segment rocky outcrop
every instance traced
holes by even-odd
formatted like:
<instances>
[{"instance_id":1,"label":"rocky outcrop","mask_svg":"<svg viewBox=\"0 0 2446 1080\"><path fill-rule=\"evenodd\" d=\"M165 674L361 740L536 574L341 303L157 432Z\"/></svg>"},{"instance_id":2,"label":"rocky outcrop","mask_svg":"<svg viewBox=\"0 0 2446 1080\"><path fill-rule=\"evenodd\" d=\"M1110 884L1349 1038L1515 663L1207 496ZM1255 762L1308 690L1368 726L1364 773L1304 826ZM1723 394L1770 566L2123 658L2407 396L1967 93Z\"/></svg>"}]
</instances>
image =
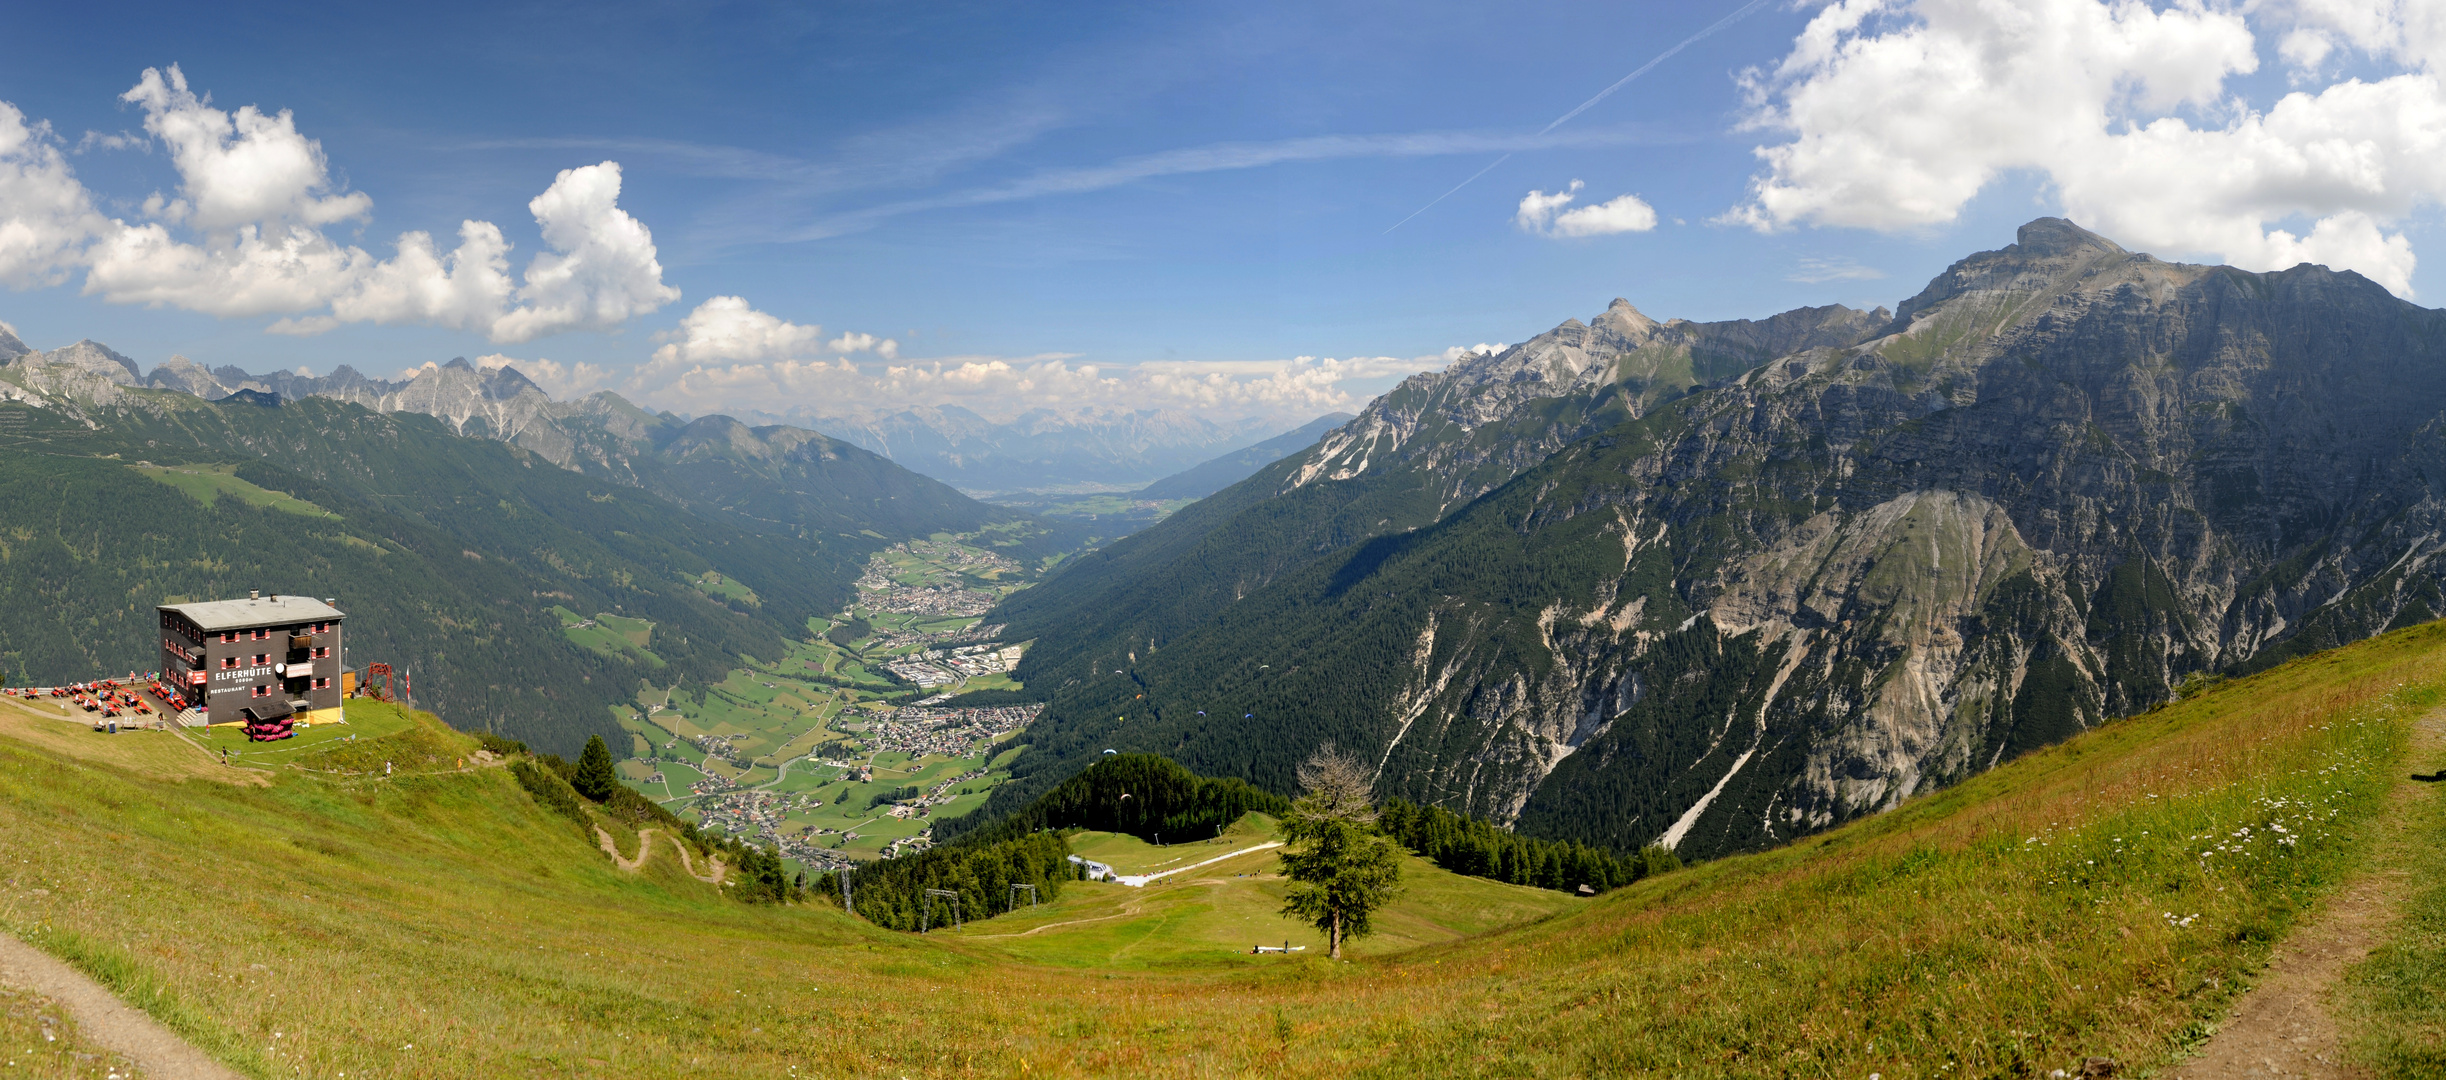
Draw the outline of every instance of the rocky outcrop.
<instances>
[{"instance_id":1,"label":"rocky outcrop","mask_svg":"<svg viewBox=\"0 0 2446 1080\"><path fill-rule=\"evenodd\" d=\"M1194 499L1203 498L1248 477L1261 468L1284 457L1306 450L1328 433L1357 418L1349 413L1328 413L1288 432L1231 452L1149 485L1136 493L1135 498L1149 500Z\"/></svg>"},{"instance_id":2,"label":"rocky outcrop","mask_svg":"<svg viewBox=\"0 0 2446 1080\"><path fill-rule=\"evenodd\" d=\"M143 384L149 387L171 390L212 401L227 395L233 388L222 384L208 368L182 355L174 355L145 377Z\"/></svg>"}]
</instances>

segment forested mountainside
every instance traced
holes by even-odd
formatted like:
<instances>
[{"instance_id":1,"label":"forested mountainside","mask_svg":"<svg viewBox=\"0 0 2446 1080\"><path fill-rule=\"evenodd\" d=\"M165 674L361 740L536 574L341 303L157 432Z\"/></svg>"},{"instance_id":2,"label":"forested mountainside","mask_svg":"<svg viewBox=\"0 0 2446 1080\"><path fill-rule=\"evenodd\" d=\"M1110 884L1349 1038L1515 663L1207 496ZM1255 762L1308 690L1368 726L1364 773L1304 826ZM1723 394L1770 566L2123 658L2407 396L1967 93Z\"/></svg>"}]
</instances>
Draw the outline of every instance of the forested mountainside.
<instances>
[{"instance_id":1,"label":"forested mountainside","mask_svg":"<svg viewBox=\"0 0 2446 1080\"><path fill-rule=\"evenodd\" d=\"M1327 433L1355 417L1346 413L1328 413L1287 432L1215 458L1155 482L1137 492L1137 498L1152 500L1195 499L1205 497L1248 477L1266 465L1312 446Z\"/></svg>"},{"instance_id":2,"label":"forested mountainside","mask_svg":"<svg viewBox=\"0 0 2446 1080\"><path fill-rule=\"evenodd\" d=\"M480 368L462 359L428 367L403 382L371 379L345 365L321 377L282 372L259 376L230 366L212 370L175 356L142 380L146 384L213 398L247 390L279 394L285 400L320 397L352 402L383 413L410 412L435 416L457 434L512 442L562 467L630 483L754 531L785 531L803 538L841 537L877 532L897 538L997 526L1012 554L1033 561L1072 550L1085 539L1078 527L983 503L868 450L808 429L781 425L755 426L719 414L690 420L647 411L608 391L560 403L513 367ZM133 383L136 363L88 341L41 357L79 360L81 367L108 376L121 365Z\"/></svg>"},{"instance_id":3,"label":"forested mountainside","mask_svg":"<svg viewBox=\"0 0 2446 1080\"><path fill-rule=\"evenodd\" d=\"M1589 328L1572 323L1479 366L1409 382L1323 442L1014 598L997 617L1040 639L1020 673L1052 698L1005 802L1016 805L1106 747L1163 751L1196 769L1287 789L1293 765L1326 739L1380 762L1378 793L1513 821L1522 832L1627 850L1658 841L1695 857L1766 846L1852 818L2159 701L2189 672L2247 670L2436 613L2446 532L2446 314L2415 307L2360 276L2306 265L2274 274L2160 262L2056 219L2040 219L2009 247L1958 262L1888 320L1836 312L1815 324L1854 340L1751 332L1778 359L1682 395L1725 368L1655 362L1660 338L1698 355L1692 324L1647 322L1619 304Z\"/></svg>"},{"instance_id":4,"label":"forested mountainside","mask_svg":"<svg viewBox=\"0 0 2446 1080\"><path fill-rule=\"evenodd\" d=\"M632 698L640 680L716 679L746 656L771 656L784 638L804 635L808 617L841 609L870 553L907 536L1007 522L1013 547L1047 532L852 447L776 439L701 419L638 460L633 479L565 469L520 444L455 434L444 420L405 410L385 414L322 397L287 401L246 390L213 403L178 391L135 387L106 350L87 343L0 364L0 600L0 674L13 683L66 681L150 666L157 654L154 603L245 594L249 588L337 597L350 615L351 664L382 660L413 669L418 702L464 725L483 725L572 756L590 734L619 735L606 706ZM568 642L555 607L586 616L607 611L654 622L650 647L623 660L588 652ZM842 461L869 486L823 488L811 478ZM699 494L685 504L652 490L691 484Z\"/></svg>"}]
</instances>

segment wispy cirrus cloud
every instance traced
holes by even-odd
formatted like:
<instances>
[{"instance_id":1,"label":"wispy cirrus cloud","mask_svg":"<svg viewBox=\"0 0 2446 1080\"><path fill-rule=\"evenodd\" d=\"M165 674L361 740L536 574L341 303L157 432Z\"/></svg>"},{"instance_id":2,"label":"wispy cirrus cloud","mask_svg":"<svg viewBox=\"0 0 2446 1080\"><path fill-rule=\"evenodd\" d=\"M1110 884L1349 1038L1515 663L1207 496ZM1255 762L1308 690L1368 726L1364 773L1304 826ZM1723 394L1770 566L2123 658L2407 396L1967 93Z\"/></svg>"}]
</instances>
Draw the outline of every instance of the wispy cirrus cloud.
<instances>
[{"instance_id":1,"label":"wispy cirrus cloud","mask_svg":"<svg viewBox=\"0 0 2446 1080\"><path fill-rule=\"evenodd\" d=\"M906 215L1097 192L1153 179L1349 159L1423 157L1669 143L1681 138L1644 126L1526 134L1465 131L1319 135L1280 140L1223 142L1130 156L1096 164L1039 169L1003 180L955 186L938 193L856 204L864 194L923 188L981 166L1061 125L1060 114L1048 109L1028 112L995 124L959 124L893 131L846 140L819 157L795 157L745 147L632 137L561 137L478 141L459 145L466 150L531 149L615 153L634 163L679 173L762 185L762 189L709 211L690 239L697 246L816 240L858 232Z\"/></svg>"},{"instance_id":2,"label":"wispy cirrus cloud","mask_svg":"<svg viewBox=\"0 0 2446 1080\"><path fill-rule=\"evenodd\" d=\"M532 150L614 153L677 174L716 179L773 182L832 194L933 181L964 168L999 157L1065 125L1066 115L1052 107L1034 106L981 112L974 110L948 117L843 138L819 156L798 156L726 144L640 136L548 136L485 139L453 144L448 148L471 151Z\"/></svg>"},{"instance_id":3,"label":"wispy cirrus cloud","mask_svg":"<svg viewBox=\"0 0 2446 1080\"><path fill-rule=\"evenodd\" d=\"M1877 280L1887 276L1883 271L1864 265L1849 257L1806 257L1799 259L1795 271L1787 276L1786 280L1798 283L1811 284L1845 281Z\"/></svg>"},{"instance_id":4,"label":"wispy cirrus cloud","mask_svg":"<svg viewBox=\"0 0 2446 1080\"><path fill-rule=\"evenodd\" d=\"M1642 125L1564 133L1515 134L1447 131L1364 135L1323 135L1271 141L1218 143L1129 157L1098 165L1041 170L1007 181L948 192L940 195L894 201L826 216L780 237L793 240L813 240L858 231L906 214L1094 192L1157 178L1260 168L1283 164L1377 157L1421 157L1662 143L1672 139Z\"/></svg>"}]
</instances>

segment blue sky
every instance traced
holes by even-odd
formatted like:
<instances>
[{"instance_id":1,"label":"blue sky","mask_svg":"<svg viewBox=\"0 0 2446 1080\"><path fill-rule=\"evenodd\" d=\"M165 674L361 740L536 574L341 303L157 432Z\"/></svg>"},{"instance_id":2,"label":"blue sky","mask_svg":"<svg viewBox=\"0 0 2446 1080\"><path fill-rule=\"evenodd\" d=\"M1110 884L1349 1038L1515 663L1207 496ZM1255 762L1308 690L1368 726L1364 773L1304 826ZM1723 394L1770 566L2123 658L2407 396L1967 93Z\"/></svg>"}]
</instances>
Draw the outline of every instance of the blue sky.
<instances>
[{"instance_id":1,"label":"blue sky","mask_svg":"<svg viewBox=\"0 0 2446 1080\"><path fill-rule=\"evenodd\" d=\"M2302 257L2355 265L2416 298L2438 292L2415 258L2435 219L2434 120L2402 118L2437 96L2420 2L2388 2L2346 19L2335 2L2118 10L2085 0L2031 0L2023 23L1961 0L1760 6L1547 134L1549 122L1742 4L685 5L282 7L15 5L0 15L0 38L14 43L0 93L89 199L88 226L44 268L0 262L0 316L38 349L93 336L150 365L174 353L256 369L350 365L381 376L454 355L506 357L562 392L601 386L683 410L820 411L956 401L976 407L1165 405L1301 417L1358 400L1459 347L1518 341L1623 295L1655 317L1751 318L1806 304L1892 305L1962 254L2009 243L2014 224L2067 209L2160 254L2288 265ZM232 245L230 229L311 228L358 276L244 305L96 252L145 222L199 260ZM280 113L322 153L319 184L220 214L152 118L223 115L246 105ZM465 301L386 299L374 269L412 229L448 253L465 219L497 225L505 274L493 292ZM538 285L529 259L556 251L528 201L566 193L568 229L643 227L651 246L614 239L557 295ZM2287 176L2185 198L2168 177L2238 163ZM2364 167L2342 178L2318 173L2320 139L2342 130ZM2034 59L2013 70L1964 70L1957 61L2001 40ZM1998 116L2061 85L2102 105ZM164 84L149 106L122 96L174 63L194 100ZM1522 203L1585 184L1539 231ZM0 174L0 224L32 198ZM1508 150L1502 165L1414 218L1408 216ZM1610 219L1567 215L1630 194Z\"/></svg>"}]
</instances>

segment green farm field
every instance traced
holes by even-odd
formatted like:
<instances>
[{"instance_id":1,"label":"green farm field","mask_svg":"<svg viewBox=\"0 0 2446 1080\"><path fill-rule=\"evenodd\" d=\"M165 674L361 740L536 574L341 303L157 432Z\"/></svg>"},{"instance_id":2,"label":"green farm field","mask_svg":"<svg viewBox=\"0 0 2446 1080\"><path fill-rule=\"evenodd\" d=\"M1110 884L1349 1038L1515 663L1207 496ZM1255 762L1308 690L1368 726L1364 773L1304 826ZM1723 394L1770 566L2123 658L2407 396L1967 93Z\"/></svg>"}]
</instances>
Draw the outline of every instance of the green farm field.
<instances>
[{"instance_id":1,"label":"green farm field","mask_svg":"<svg viewBox=\"0 0 2446 1080\"><path fill-rule=\"evenodd\" d=\"M24 712L0 727L0 856L10 868L0 925L77 966L237 1069L252 1076L747 1075L1507 1076L2041 1075L2098 1054L2148 1076L2181 1059L2256 979L2271 950L2343 884L2374 870L2388 829L2431 851L2444 842L2439 787L2405 779L2446 766L2435 739L2414 750L2415 724L2446 700L2446 627L2433 624L2303 660L2091 732L1885 814L1770 852L1708 862L1588 900L1491 886L1407 864L1410 890L1348 962L1246 955L1249 944L1301 939L1274 904L1263 853L1211 865L1139 890L1080 884L1046 907L926 937L880 931L823 904L752 906L723 899L660 850L629 874L497 768L353 778L276 766L241 784L159 755L169 743L95 734ZM2428 999L2394 990L2435 965L2434 918L2417 912L2405 936L2353 971L2361 1052L2407 1076L2437 1062L2441 1021ZM1081 833L1077 846L1132 870L1203 861L1271 828L1251 818L1222 844L1161 847ZM458 739L427 724L362 741Z\"/></svg>"},{"instance_id":2,"label":"green farm field","mask_svg":"<svg viewBox=\"0 0 2446 1080\"><path fill-rule=\"evenodd\" d=\"M602 613L589 617L580 615L556 604L549 610L560 620L563 634L570 642L590 651L612 658L628 658L642 662L649 670L666 666L664 660L650 650L654 625L651 621Z\"/></svg>"}]
</instances>

